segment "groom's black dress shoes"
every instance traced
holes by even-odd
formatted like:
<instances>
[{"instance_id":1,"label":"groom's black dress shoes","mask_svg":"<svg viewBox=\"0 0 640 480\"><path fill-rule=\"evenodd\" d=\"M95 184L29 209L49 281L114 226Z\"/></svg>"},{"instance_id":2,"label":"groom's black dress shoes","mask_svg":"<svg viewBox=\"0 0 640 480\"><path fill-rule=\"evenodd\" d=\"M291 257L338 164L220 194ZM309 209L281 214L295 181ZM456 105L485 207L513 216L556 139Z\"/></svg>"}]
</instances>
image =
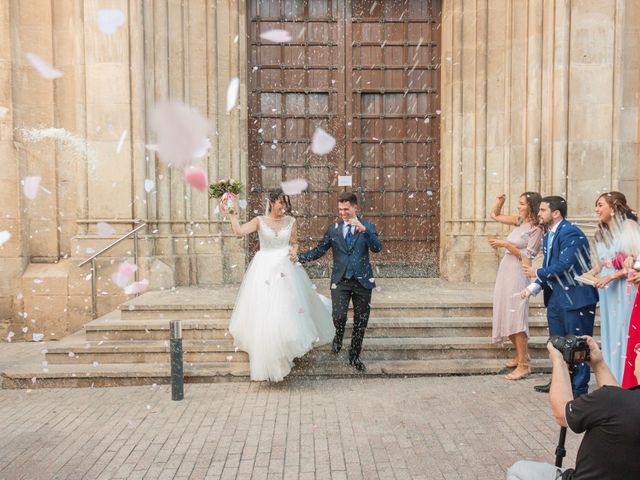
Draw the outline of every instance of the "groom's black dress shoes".
<instances>
[{"instance_id":1,"label":"groom's black dress shoes","mask_svg":"<svg viewBox=\"0 0 640 480\"><path fill-rule=\"evenodd\" d=\"M363 372L367 369L366 368L364 364L360 359L359 357L350 357L349 362L349 364L354 366L358 371Z\"/></svg>"},{"instance_id":2,"label":"groom's black dress shoes","mask_svg":"<svg viewBox=\"0 0 640 480\"><path fill-rule=\"evenodd\" d=\"M338 354L340 351L342 347L342 340L335 336L332 343L332 351L336 354Z\"/></svg>"},{"instance_id":3,"label":"groom's black dress shoes","mask_svg":"<svg viewBox=\"0 0 640 480\"><path fill-rule=\"evenodd\" d=\"M548 383L544 385L538 385L534 386L534 390L537 392L544 393L549 393L550 389L551 382Z\"/></svg>"}]
</instances>

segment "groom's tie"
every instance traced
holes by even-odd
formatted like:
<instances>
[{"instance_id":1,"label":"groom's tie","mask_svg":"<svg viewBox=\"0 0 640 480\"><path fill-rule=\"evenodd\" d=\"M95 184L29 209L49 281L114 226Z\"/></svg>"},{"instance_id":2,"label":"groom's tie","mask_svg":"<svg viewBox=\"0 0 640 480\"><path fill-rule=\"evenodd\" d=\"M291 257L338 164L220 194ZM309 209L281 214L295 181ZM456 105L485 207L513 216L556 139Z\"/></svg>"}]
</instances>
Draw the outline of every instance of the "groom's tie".
<instances>
[{"instance_id":1,"label":"groom's tie","mask_svg":"<svg viewBox=\"0 0 640 480\"><path fill-rule=\"evenodd\" d=\"M351 248L352 247L353 239L354 236L352 232L352 225L350 224L348 224L347 229L347 233L345 237L346 245L347 243L348 248Z\"/></svg>"},{"instance_id":2,"label":"groom's tie","mask_svg":"<svg viewBox=\"0 0 640 480\"><path fill-rule=\"evenodd\" d=\"M551 251L552 243L553 245L553 240L555 233L554 231L550 231L548 234L547 239L547 245L545 261L545 267L548 267L550 261Z\"/></svg>"}]
</instances>

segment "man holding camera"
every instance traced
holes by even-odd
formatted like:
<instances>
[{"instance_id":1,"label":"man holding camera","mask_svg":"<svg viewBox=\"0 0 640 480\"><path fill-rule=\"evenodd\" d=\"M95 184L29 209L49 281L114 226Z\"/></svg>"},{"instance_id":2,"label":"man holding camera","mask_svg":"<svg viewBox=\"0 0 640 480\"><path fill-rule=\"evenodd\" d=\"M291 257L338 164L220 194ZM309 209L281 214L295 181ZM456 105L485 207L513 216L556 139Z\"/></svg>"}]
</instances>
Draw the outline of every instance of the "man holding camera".
<instances>
[{"instance_id":1,"label":"man holding camera","mask_svg":"<svg viewBox=\"0 0 640 480\"><path fill-rule=\"evenodd\" d=\"M548 196L541 200L538 215L541 225L545 225L547 232L544 237L543 244L544 259L542 268L534 269L529 266L523 266L524 273L535 281L521 292L521 296L525 298L543 291L550 336L583 335L592 335L598 294L595 288L578 284L574 281L574 276L581 275L590 269L589 243L587 238L579 228L565 219L567 214L567 204L564 198L557 196ZM581 364L574 378L574 392L575 396L587 393L590 373L587 364ZM549 392L549 384L534 387L538 392Z\"/></svg>"},{"instance_id":2,"label":"man holding camera","mask_svg":"<svg viewBox=\"0 0 640 480\"><path fill-rule=\"evenodd\" d=\"M556 422L564 427L568 427L576 433L585 433L577 454L575 469L562 470L551 464L527 461L516 462L507 472L507 480L608 480L640 480L640 385L626 390L619 387L614 377L605 363L597 344L591 337L585 336L590 352L590 360L587 360L594 372L599 389L574 399L568 365L560 351L549 342L547 346L552 364L552 379L549 398ZM640 382L640 355L636 355L635 374Z\"/></svg>"}]
</instances>

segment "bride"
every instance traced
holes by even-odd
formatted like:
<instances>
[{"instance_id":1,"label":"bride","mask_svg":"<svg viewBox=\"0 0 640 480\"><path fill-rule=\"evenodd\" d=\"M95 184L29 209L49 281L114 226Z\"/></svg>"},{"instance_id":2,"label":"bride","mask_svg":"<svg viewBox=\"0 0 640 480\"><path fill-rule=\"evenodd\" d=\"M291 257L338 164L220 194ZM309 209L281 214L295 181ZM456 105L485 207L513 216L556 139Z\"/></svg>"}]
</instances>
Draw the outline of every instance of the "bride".
<instances>
[{"instance_id":1,"label":"bride","mask_svg":"<svg viewBox=\"0 0 640 480\"><path fill-rule=\"evenodd\" d=\"M330 300L317 293L305 271L297 262L297 228L295 218L289 215L291 208L289 198L280 188L269 194L267 214L241 225L236 214L230 214L232 230L237 235L247 235L257 231L259 236L260 248L249 265L242 281L230 322L229 330L233 337L235 346L249 354L251 379L255 381L267 380L280 381L290 372L294 358L303 356L316 344L324 344L330 342L335 333L332 321Z\"/></svg>"}]
</instances>

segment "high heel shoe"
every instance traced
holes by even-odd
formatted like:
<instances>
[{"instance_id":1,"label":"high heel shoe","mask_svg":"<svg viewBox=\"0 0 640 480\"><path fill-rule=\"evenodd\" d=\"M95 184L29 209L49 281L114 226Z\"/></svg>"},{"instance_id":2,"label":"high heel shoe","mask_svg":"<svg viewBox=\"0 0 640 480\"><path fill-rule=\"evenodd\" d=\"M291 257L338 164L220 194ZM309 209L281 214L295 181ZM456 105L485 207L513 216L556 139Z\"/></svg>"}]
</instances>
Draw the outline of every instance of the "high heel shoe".
<instances>
[{"instance_id":1,"label":"high heel shoe","mask_svg":"<svg viewBox=\"0 0 640 480\"><path fill-rule=\"evenodd\" d=\"M516 369L512 372L504 376L508 380L519 380L524 378L531 374L531 369L528 363L518 363Z\"/></svg>"}]
</instances>

